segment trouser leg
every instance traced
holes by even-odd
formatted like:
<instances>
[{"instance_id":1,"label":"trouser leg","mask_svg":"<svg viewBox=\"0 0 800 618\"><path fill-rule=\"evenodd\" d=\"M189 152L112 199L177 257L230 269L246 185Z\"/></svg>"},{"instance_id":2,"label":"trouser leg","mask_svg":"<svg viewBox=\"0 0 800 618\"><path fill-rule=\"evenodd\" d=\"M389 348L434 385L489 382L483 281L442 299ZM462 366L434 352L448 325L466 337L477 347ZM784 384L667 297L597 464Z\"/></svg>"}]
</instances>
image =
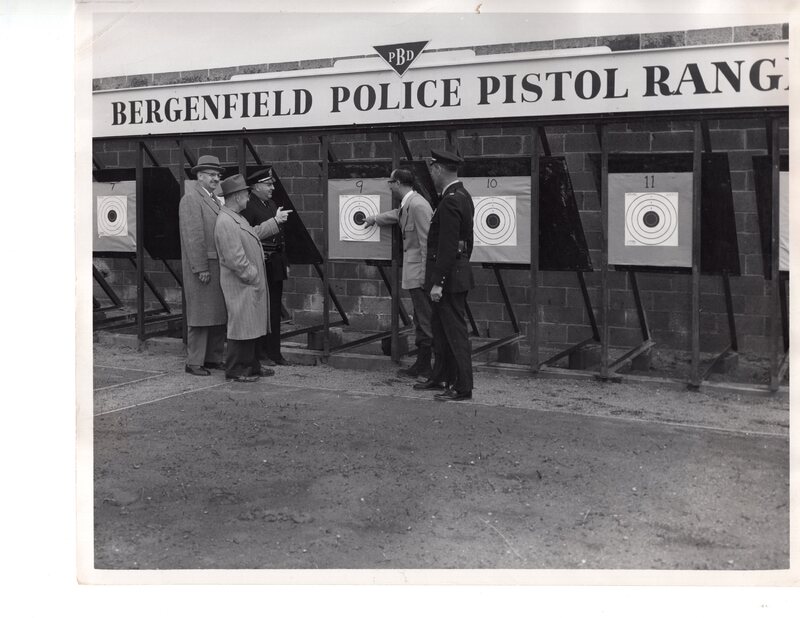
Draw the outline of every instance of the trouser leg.
<instances>
[{"instance_id":1,"label":"trouser leg","mask_svg":"<svg viewBox=\"0 0 800 618\"><path fill-rule=\"evenodd\" d=\"M205 326L187 326L187 357L186 364L192 366L202 366L205 362L207 353L208 345L209 327Z\"/></svg>"},{"instance_id":2,"label":"trouser leg","mask_svg":"<svg viewBox=\"0 0 800 618\"><path fill-rule=\"evenodd\" d=\"M276 360L281 357L280 331L282 302L283 280L274 281L270 273L270 268L266 269L267 286L269 294L269 332L257 340L256 350L258 358Z\"/></svg>"},{"instance_id":3,"label":"trouser leg","mask_svg":"<svg viewBox=\"0 0 800 618\"><path fill-rule=\"evenodd\" d=\"M223 324L208 327L207 342L205 357L205 363L222 363L224 358L224 350L227 326Z\"/></svg>"},{"instance_id":4,"label":"trouser leg","mask_svg":"<svg viewBox=\"0 0 800 618\"><path fill-rule=\"evenodd\" d=\"M256 339L242 340L229 340L225 363L225 374L227 378L233 378L241 376L258 375L258 360L256 357Z\"/></svg>"},{"instance_id":5,"label":"trouser leg","mask_svg":"<svg viewBox=\"0 0 800 618\"><path fill-rule=\"evenodd\" d=\"M454 367L455 379L451 386L458 392L468 392L473 390L471 347L467 326L466 311L466 292L458 293L444 293L438 304L438 310L449 354L448 358L452 360Z\"/></svg>"},{"instance_id":6,"label":"trouser leg","mask_svg":"<svg viewBox=\"0 0 800 618\"><path fill-rule=\"evenodd\" d=\"M455 366L451 357L450 348L447 341L442 320L442 313L440 309L440 303L433 303L431 318L432 341L434 353L434 364L430 380L436 382L442 382L450 386L455 380Z\"/></svg>"},{"instance_id":7,"label":"trouser leg","mask_svg":"<svg viewBox=\"0 0 800 618\"><path fill-rule=\"evenodd\" d=\"M428 294L421 288L415 288L408 291L411 297L414 316L415 328L415 343L418 349L432 348L432 329L431 325L432 313L432 303Z\"/></svg>"},{"instance_id":8,"label":"trouser leg","mask_svg":"<svg viewBox=\"0 0 800 618\"><path fill-rule=\"evenodd\" d=\"M257 339L251 339L246 342L247 347L246 354L246 358L249 359L249 366L250 370L248 375L260 375L261 364L258 358L257 345Z\"/></svg>"},{"instance_id":9,"label":"trouser leg","mask_svg":"<svg viewBox=\"0 0 800 618\"><path fill-rule=\"evenodd\" d=\"M273 360L276 361L281 358L281 341L280 337L282 300L283 280L273 281L270 275L267 275L269 290L270 324L270 332L265 336L266 350L266 355Z\"/></svg>"}]
</instances>

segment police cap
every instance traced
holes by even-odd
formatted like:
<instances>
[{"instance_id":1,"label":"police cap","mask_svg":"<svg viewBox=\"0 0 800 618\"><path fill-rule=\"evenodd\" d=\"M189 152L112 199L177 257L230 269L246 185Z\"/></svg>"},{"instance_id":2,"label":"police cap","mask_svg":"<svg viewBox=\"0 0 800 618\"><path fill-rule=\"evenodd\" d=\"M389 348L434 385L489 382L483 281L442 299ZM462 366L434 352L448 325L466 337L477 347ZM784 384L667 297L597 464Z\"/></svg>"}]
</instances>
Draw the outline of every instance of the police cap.
<instances>
[{"instance_id":1,"label":"police cap","mask_svg":"<svg viewBox=\"0 0 800 618\"><path fill-rule=\"evenodd\" d=\"M263 182L269 182L274 183L275 179L272 167L265 167L251 174L247 178L248 184L251 186L258 183Z\"/></svg>"},{"instance_id":2,"label":"police cap","mask_svg":"<svg viewBox=\"0 0 800 618\"><path fill-rule=\"evenodd\" d=\"M440 163L446 166L458 166L464 162L463 158L456 154L448 151L441 151L431 150L431 154L432 162L436 163Z\"/></svg>"}]
</instances>

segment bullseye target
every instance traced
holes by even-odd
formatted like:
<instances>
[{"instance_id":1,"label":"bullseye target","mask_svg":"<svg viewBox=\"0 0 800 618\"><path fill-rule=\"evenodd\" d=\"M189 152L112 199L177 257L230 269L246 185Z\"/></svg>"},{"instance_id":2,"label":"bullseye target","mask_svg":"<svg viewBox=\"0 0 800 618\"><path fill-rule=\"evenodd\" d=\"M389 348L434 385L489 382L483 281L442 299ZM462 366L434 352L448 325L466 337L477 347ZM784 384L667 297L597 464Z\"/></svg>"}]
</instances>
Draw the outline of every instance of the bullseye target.
<instances>
[{"instance_id":1,"label":"bullseye target","mask_svg":"<svg viewBox=\"0 0 800 618\"><path fill-rule=\"evenodd\" d=\"M666 171L644 173L626 172L608 173L608 263L615 265L666 267L692 267L693 209L693 174L689 172L674 172Z\"/></svg>"},{"instance_id":2,"label":"bullseye target","mask_svg":"<svg viewBox=\"0 0 800 618\"><path fill-rule=\"evenodd\" d=\"M678 230L679 217L678 212L678 192L667 192L655 193L648 193L625 193L625 233L624 242L626 246L671 246L675 247L679 245Z\"/></svg>"},{"instance_id":3,"label":"bullseye target","mask_svg":"<svg viewBox=\"0 0 800 618\"><path fill-rule=\"evenodd\" d=\"M517 246L517 223L516 196L482 196L473 198L474 208L474 245L479 246Z\"/></svg>"},{"instance_id":4,"label":"bullseye target","mask_svg":"<svg viewBox=\"0 0 800 618\"><path fill-rule=\"evenodd\" d=\"M474 245L470 261L477 263L492 263L525 264L530 263L530 223L531 203L530 176L474 176L462 178L463 185L472 197L474 207L473 220L473 233Z\"/></svg>"},{"instance_id":5,"label":"bullseye target","mask_svg":"<svg viewBox=\"0 0 800 618\"><path fill-rule=\"evenodd\" d=\"M376 225L365 227L367 217L379 214L380 210L380 195L358 195L339 195L339 237L340 241L361 242L380 242L380 227Z\"/></svg>"},{"instance_id":6,"label":"bullseye target","mask_svg":"<svg viewBox=\"0 0 800 618\"><path fill-rule=\"evenodd\" d=\"M97 228L98 236L119 236L124 237L128 236L127 205L127 196L123 195L106 195L97 197Z\"/></svg>"}]
</instances>

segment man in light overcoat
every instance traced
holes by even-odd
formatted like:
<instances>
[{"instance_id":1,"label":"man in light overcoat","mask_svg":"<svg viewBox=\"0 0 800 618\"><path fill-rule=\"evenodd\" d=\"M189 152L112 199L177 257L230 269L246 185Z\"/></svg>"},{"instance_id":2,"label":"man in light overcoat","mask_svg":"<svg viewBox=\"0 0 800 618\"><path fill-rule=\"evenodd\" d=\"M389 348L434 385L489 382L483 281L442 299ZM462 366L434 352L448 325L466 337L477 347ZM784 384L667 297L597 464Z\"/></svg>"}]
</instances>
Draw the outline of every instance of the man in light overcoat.
<instances>
[{"instance_id":1,"label":"man in light overcoat","mask_svg":"<svg viewBox=\"0 0 800 618\"><path fill-rule=\"evenodd\" d=\"M191 171L197 176L197 181L184 195L179 204L179 221L182 255L182 267L187 327L187 349L186 372L198 376L210 376L209 368L222 368L227 316L221 287L219 265L214 238L216 221L221 205L214 193L218 186L223 169L216 156L202 155Z\"/></svg>"},{"instance_id":2,"label":"man in light overcoat","mask_svg":"<svg viewBox=\"0 0 800 618\"><path fill-rule=\"evenodd\" d=\"M279 224L284 223L289 213L279 208L274 217L253 228L240 213L246 208L249 198L249 188L241 175L237 174L222 182L221 189L225 201L217 218L214 236L220 265L220 281L228 316L227 330L228 346L225 362L225 374L228 379L244 382L256 381L259 376L274 375L274 370L260 365L256 350L257 340L269 331L269 293L267 288L262 239L273 236L279 231Z\"/></svg>"},{"instance_id":3,"label":"man in light overcoat","mask_svg":"<svg viewBox=\"0 0 800 618\"><path fill-rule=\"evenodd\" d=\"M414 174L408 170L399 168L392 171L388 182L393 195L400 200L399 208L367 217L365 224L368 228L373 225L398 225L402 234L403 248L402 288L409 291L411 297L415 327L415 342L417 349L417 355L415 363L407 369L401 369L398 373L405 376L430 378L431 372L432 344L432 331L431 324L432 304L429 296L424 289L428 233L433 212L431 206L424 197L414 190Z\"/></svg>"}]
</instances>

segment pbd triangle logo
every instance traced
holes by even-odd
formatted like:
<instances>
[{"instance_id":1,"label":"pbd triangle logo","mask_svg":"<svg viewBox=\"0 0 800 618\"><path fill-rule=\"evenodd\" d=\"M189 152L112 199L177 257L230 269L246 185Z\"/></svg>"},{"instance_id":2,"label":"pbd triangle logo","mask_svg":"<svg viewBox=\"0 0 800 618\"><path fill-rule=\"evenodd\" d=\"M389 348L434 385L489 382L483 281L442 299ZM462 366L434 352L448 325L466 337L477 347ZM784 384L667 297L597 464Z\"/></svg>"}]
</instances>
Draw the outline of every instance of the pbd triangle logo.
<instances>
[{"instance_id":1,"label":"pbd triangle logo","mask_svg":"<svg viewBox=\"0 0 800 618\"><path fill-rule=\"evenodd\" d=\"M399 76L402 76L409 67L419 56L429 41L419 41L416 42L397 44L374 46L374 48L378 53L390 66Z\"/></svg>"}]
</instances>

